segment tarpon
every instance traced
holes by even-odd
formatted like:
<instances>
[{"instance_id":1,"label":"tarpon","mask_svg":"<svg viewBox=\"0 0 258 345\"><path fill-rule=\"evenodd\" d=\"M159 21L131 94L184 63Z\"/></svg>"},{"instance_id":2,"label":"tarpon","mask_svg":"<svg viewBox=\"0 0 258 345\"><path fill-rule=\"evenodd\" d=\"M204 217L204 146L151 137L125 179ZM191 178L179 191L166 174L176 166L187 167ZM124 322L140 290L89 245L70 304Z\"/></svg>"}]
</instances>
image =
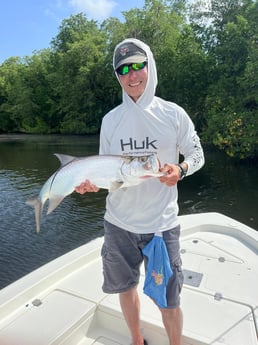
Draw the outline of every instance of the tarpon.
<instances>
[{"instance_id":1,"label":"tarpon","mask_svg":"<svg viewBox=\"0 0 258 345\"><path fill-rule=\"evenodd\" d=\"M37 234L40 230L41 216L45 202L49 199L47 214L50 214L62 201L65 197L73 192L75 188L87 179L93 184L100 188L108 189L109 191L114 192L121 188L125 188L137 185L150 178L159 177L163 175L160 171L160 165L156 154L152 154L144 156L127 156L105 155L82 157L76 157L59 154L55 154L61 162L61 167L46 181L37 197L26 202L35 208L36 226Z\"/></svg>"}]
</instances>

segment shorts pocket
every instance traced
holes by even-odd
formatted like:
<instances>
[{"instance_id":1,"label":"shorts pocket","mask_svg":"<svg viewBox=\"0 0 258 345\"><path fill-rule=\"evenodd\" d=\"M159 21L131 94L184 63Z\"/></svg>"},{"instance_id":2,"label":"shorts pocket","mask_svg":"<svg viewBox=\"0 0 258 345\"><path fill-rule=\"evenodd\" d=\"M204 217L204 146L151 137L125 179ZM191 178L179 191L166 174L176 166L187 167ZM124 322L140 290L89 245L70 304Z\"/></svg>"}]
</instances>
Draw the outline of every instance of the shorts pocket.
<instances>
[{"instance_id":1,"label":"shorts pocket","mask_svg":"<svg viewBox=\"0 0 258 345\"><path fill-rule=\"evenodd\" d=\"M173 274L176 274L177 278L178 285L179 291L180 292L181 292L184 280L184 277L182 267L182 263L181 258L178 258L172 265Z\"/></svg>"}]
</instances>

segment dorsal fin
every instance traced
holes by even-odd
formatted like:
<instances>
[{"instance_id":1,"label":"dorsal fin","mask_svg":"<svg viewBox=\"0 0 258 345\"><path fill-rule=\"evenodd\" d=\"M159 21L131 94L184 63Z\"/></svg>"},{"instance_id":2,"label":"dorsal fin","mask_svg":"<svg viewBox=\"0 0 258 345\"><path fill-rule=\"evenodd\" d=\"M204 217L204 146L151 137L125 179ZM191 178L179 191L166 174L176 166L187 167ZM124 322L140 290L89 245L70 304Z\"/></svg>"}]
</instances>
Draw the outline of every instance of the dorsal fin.
<instances>
[{"instance_id":1,"label":"dorsal fin","mask_svg":"<svg viewBox=\"0 0 258 345\"><path fill-rule=\"evenodd\" d=\"M61 164L61 166L63 166L67 164L76 159L76 157L68 155L55 153L54 155L58 158Z\"/></svg>"}]
</instances>

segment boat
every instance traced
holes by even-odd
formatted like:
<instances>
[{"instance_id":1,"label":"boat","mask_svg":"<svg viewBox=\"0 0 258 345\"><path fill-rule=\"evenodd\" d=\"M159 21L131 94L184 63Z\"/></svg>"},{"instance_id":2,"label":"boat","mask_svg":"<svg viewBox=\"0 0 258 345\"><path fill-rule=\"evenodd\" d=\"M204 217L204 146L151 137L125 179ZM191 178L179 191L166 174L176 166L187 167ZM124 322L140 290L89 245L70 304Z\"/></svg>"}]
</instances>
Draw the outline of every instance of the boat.
<instances>
[{"instance_id":1,"label":"boat","mask_svg":"<svg viewBox=\"0 0 258 345\"><path fill-rule=\"evenodd\" d=\"M183 345L257 345L258 301L258 232L251 228L233 219L218 213L201 213L180 216L181 230L180 248L183 263L184 283L181 296L181 306L184 314ZM103 238L99 237L35 270L0 291L0 345L128 345L132 342L120 308L118 296L105 294L102 290L102 264L100 254ZM141 301L141 324L142 332L149 345L169 345L158 308L143 292L144 270L142 270L140 283L138 288Z\"/></svg>"}]
</instances>

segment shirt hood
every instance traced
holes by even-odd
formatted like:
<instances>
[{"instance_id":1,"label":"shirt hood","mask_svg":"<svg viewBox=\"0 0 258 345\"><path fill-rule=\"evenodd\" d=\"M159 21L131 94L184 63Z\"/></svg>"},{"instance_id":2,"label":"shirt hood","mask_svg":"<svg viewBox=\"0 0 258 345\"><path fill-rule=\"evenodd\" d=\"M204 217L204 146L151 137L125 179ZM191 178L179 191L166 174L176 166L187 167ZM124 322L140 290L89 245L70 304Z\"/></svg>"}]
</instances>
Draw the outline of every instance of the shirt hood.
<instances>
[{"instance_id":1,"label":"shirt hood","mask_svg":"<svg viewBox=\"0 0 258 345\"><path fill-rule=\"evenodd\" d=\"M128 43L132 43L134 44L143 50L144 50L147 56L148 64L148 78L147 82L146 87L143 93L136 103L132 100L124 90L121 84L118 76L116 72L116 76L122 88L123 103L132 106L132 104L137 104L137 106L139 106L143 109L144 109L149 106L153 99L155 95L157 84L157 75L156 64L152 53L149 46L143 42L137 39L132 38L128 38L121 42L117 45L114 51L116 51L116 48L122 44ZM114 66L114 61L115 55L113 58L113 68Z\"/></svg>"}]
</instances>

